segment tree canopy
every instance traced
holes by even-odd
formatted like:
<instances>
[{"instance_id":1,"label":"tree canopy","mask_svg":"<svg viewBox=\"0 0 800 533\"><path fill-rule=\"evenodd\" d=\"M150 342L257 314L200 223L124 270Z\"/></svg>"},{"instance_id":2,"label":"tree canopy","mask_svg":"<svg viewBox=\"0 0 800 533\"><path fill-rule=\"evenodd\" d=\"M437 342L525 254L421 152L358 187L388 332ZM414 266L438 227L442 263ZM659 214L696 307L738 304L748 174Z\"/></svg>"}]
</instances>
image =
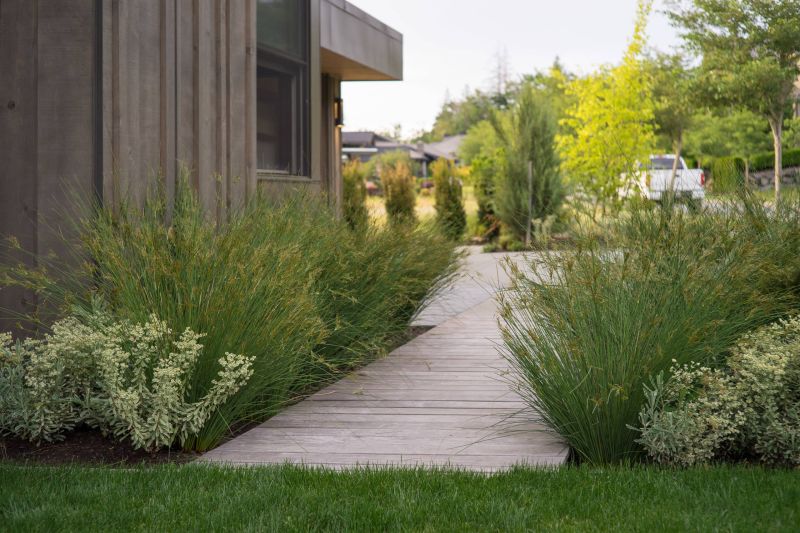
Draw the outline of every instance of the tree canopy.
<instances>
[{"instance_id":1,"label":"tree canopy","mask_svg":"<svg viewBox=\"0 0 800 533\"><path fill-rule=\"evenodd\" d=\"M566 177L594 196L604 207L609 200L615 198L625 175L630 179L638 172L639 164L647 159L655 142L653 122L655 115L651 78L642 60L646 41L645 31L653 0L640 0L633 36L621 64L617 66L607 67L594 74L574 80L567 87L567 94L575 98L575 103L567 109L563 123L571 133L559 135L558 141Z\"/></svg>"},{"instance_id":2,"label":"tree canopy","mask_svg":"<svg viewBox=\"0 0 800 533\"><path fill-rule=\"evenodd\" d=\"M783 123L800 69L800 0L672 0L669 16L682 35L689 50L701 57L701 87L709 99L718 103L740 106L766 118L772 131L775 154L775 182L776 198L780 192L782 165L781 160Z\"/></svg>"}]
</instances>

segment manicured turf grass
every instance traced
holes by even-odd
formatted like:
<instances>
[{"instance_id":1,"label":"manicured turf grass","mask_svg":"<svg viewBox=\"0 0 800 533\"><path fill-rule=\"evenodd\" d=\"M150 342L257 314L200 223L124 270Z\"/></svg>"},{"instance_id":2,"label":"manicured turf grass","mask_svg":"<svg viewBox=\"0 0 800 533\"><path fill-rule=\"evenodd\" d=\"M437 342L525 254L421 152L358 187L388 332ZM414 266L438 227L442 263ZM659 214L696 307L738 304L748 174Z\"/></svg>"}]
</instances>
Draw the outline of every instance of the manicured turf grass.
<instances>
[{"instance_id":1,"label":"manicured turf grass","mask_svg":"<svg viewBox=\"0 0 800 533\"><path fill-rule=\"evenodd\" d=\"M641 467L604 469L570 468L549 471L523 470L491 476L455 472L395 471L320 472L292 468L222 469L194 465L125 470L77 467L53 468L0 465L0 531L124 531L128 530L173 531L247 530L252 531L362 530L463 531L491 530L644 531L796 531L800 520L800 472L726 467L677 471Z\"/></svg>"}]
</instances>

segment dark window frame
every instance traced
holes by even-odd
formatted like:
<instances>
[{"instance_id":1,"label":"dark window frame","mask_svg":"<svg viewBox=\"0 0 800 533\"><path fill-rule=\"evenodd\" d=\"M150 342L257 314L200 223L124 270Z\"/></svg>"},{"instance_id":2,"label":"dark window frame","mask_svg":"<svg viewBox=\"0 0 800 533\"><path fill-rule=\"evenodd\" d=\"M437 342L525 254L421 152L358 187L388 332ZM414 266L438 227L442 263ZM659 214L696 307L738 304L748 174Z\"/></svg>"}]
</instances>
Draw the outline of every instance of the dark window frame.
<instances>
[{"instance_id":1,"label":"dark window frame","mask_svg":"<svg viewBox=\"0 0 800 533\"><path fill-rule=\"evenodd\" d=\"M271 47L262 43L257 44L257 84L262 72L269 72L291 78L290 114L289 125L291 132L289 132L291 146L289 150L291 155L288 162L288 169L278 169L262 168L258 164L258 173L293 176L310 176L310 144L311 140L310 129L311 116L310 93L311 74L310 69L310 2L303 0L300 23L305 29L303 43L303 59ZM258 114L258 95L256 103Z\"/></svg>"}]
</instances>

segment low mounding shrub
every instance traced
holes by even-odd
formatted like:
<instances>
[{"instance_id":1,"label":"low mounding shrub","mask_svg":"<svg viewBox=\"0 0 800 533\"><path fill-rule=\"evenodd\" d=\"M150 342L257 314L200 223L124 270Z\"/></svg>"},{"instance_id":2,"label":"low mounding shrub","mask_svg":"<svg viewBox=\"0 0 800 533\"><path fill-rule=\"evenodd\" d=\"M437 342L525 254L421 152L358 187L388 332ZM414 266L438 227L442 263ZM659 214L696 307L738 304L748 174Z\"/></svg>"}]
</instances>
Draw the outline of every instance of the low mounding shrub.
<instances>
[{"instance_id":1,"label":"low mounding shrub","mask_svg":"<svg viewBox=\"0 0 800 533\"><path fill-rule=\"evenodd\" d=\"M640 414L641 434L639 441L655 461L664 464L687 466L723 459L752 459L775 465L800 466L800 317L771 325L746 336L735 346L723 369L710 368L696 363L675 368L667 382L660 374L646 390L647 402Z\"/></svg>"},{"instance_id":2,"label":"low mounding shrub","mask_svg":"<svg viewBox=\"0 0 800 533\"><path fill-rule=\"evenodd\" d=\"M436 221L442 232L452 240L460 240L463 236L466 226L466 213L464 207L462 185L454 163L445 159L439 159L431 166L435 190Z\"/></svg>"},{"instance_id":3,"label":"low mounding shrub","mask_svg":"<svg viewBox=\"0 0 800 533\"><path fill-rule=\"evenodd\" d=\"M619 221L610 251L590 245L573 253L543 255L542 263L530 265L545 277L545 283L529 273L516 270L514 287L503 298L503 329L506 353L517 372L523 394L548 425L568 442L578 458L591 463L613 463L643 456L635 428L645 398L643 386L655 375L673 366L695 362L717 365L739 337L796 306L797 270L800 241L797 209L770 214L749 199L742 203L725 206L713 213L679 213L668 208L635 210Z\"/></svg>"},{"instance_id":4,"label":"low mounding shrub","mask_svg":"<svg viewBox=\"0 0 800 533\"><path fill-rule=\"evenodd\" d=\"M357 159L351 161L344 165L342 170L343 180L343 216L350 226L354 229L364 228L368 223L369 214L366 204L367 193L366 184L366 180L368 176L368 168Z\"/></svg>"},{"instance_id":5,"label":"low mounding shrub","mask_svg":"<svg viewBox=\"0 0 800 533\"><path fill-rule=\"evenodd\" d=\"M416 221L415 207L416 203L416 181L407 162L401 159L392 164L383 165L380 172L380 177L384 194L386 211L390 224L397 225L412 223Z\"/></svg>"},{"instance_id":6,"label":"low mounding shrub","mask_svg":"<svg viewBox=\"0 0 800 533\"><path fill-rule=\"evenodd\" d=\"M214 411L247 383L251 376L253 359L228 353L217 361L216 377L205 396L195 403L187 401L188 388L202 352L201 336L188 329L176 337L166 324L153 316L145 324L135 325L125 321L114 323L106 313L95 312L84 321L71 317L55 323L52 333L39 340L29 339L12 345L9 335L0 339L0 432L37 442L63 440L65 432L84 422L122 440L129 440L134 447L152 451L185 441L199 432Z\"/></svg>"},{"instance_id":7,"label":"low mounding shrub","mask_svg":"<svg viewBox=\"0 0 800 533\"><path fill-rule=\"evenodd\" d=\"M92 258L73 270L59 263L30 272L14 265L0 269L0 279L34 290L65 313L77 307L88 313L95 296L107 303L109 312L116 320L145 325L153 314L178 333L190 329L203 337L204 350L199 354L186 391L186 403L197 404L211 393L218 375L220 359L229 351L252 359L252 375L247 384L215 409L196 435L189 435L182 446L204 452L241 425L271 416L295 398L379 355L407 326L428 295L453 272L456 256L455 245L431 230L413 227L371 228L355 232L320 200L298 197L278 205L257 197L223 224L210 221L186 182L179 186L171 210L163 193L153 193L142 208L126 205L99 210L82 222L80 253Z\"/></svg>"}]
</instances>

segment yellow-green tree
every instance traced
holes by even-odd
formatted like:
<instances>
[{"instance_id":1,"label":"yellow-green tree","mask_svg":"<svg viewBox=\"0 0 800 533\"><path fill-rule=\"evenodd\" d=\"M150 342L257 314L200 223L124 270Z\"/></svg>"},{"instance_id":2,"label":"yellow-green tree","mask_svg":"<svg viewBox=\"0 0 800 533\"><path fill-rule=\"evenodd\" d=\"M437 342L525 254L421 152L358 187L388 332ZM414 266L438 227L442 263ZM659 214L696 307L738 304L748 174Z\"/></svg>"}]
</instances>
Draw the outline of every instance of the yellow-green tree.
<instances>
[{"instance_id":1,"label":"yellow-green tree","mask_svg":"<svg viewBox=\"0 0 800 533\"><path fill-rule=\"evenodd\" d=\"M655 142L654 125L654 107L651 79L643 61L647 21L652 8L652 0L639 0L637 16L633 36L621 64L602 68L599 72L574 80L567 85L567 94L573 97L575 103L566 110L566 116L561 123L566 133L559 135L557 141L566 178L590 194L603 209L613 199L617 198L619 189L639 173L640 163L648 158Z\"/></svg>"}]
</instances>

